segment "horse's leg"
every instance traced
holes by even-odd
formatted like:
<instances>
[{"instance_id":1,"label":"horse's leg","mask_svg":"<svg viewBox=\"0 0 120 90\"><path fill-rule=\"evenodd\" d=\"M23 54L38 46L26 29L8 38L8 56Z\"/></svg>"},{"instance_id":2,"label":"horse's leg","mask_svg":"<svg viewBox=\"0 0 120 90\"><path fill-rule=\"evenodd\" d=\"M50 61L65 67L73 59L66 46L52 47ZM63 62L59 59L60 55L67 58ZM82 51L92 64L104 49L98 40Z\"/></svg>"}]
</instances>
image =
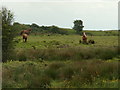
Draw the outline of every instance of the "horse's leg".
<instances>
[{"instance_id":1,"label":"horse's leg","mask_svg":"<svg viewBox=\"0 0 120 90\"><path fill-rule=\"evenodd\" d=\"M25 42L27 42L27 38L25 38Z\"/></svg>"}]
</instances>

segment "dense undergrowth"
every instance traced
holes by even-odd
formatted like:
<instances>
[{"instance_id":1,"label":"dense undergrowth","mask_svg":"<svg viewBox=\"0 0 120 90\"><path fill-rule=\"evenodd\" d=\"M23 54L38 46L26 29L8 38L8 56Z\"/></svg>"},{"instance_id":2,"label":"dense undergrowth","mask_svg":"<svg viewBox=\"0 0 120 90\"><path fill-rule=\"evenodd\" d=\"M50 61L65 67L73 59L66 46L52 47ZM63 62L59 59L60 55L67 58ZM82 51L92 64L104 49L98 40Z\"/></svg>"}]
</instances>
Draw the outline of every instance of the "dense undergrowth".
<instances>
[{"instance_id":1,"label":"dense undergrowth","mask_svg":"<svg viewBox=\"0 0 120 90\"><path fill-rule=\"evenodd\" d=\"M30 61L23 62L17 61L12 61L3 64L3 88L90 88L88 87L97 88L117 88L118 86L118 79L120 78L119 75L120 73L118 73L118 62L95 60L83 60L79 61L50 61L52 62L46 61L41 62L39 61L34 61L36 62Z\"/></svg>"}]
</instances>

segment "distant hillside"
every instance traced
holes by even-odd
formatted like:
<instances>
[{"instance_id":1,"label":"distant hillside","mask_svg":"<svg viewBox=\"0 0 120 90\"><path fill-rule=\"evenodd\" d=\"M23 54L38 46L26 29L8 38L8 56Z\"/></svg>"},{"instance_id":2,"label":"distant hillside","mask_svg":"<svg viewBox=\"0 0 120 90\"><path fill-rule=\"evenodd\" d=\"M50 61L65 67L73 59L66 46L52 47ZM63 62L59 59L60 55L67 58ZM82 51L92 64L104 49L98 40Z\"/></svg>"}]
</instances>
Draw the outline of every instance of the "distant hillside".
<instances>
[{"instance_id":1,"label":"distant hillside","mask_svg":"<svg viewBox=\"0 0 120 90\"><path fill-rule=\"evenodd\" d=\"M25 30L26 29L31 28L32 30L31 34L35 35L46 34L60 34L65 35L63 34L67 35L76 34L75 30L73 29L66 28L62 28L52 25L54 26L40 26L34 23L32 25L22 24L16 22L16 23L13 24L13 29L17 31L18 35L19 34L21 30ZM82 34L82 32L86 32L87 35L94 36L118 36L118 30L103 31L94 31L88 30L84 30L80 33Z\"/></svg>"},{"instance_id":2,"label":"distant hillside","mask_svg":"<svg viewBox=\"0 0 120 90\"><path fill-rule=\"evenodd\" d=\"M98 36L118 36L118 30L114 30L104 31L90 31L86 30L85 33L86 31L87 35Z\"/></svg>"}]
</instances>

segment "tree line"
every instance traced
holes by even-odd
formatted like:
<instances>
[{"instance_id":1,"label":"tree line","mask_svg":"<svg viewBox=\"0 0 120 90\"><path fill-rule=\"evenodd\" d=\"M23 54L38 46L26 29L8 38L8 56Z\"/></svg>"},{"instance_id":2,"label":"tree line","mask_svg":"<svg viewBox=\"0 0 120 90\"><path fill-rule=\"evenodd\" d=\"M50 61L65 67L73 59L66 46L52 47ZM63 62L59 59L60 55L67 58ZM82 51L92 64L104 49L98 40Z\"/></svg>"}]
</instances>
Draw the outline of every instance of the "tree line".
<instances>
[{"instance_id":1,"label":"tree line","mask_svg":"<svg viewBox=\"0 0 120 90\"><path fill-rule=\"evenodd\" d=\"M14 29L15 29L19 32L18 33L22 30L30 28L32 29L32 33L36 34L40 33L38 34L42 33L46 33L57 34L63 34L61 35L65 34L66 34L66 35L70 32L65 30L66 29L60 28L54 25L50 26L40 26L34 23L30 24L32 25L28 24L30 25L22 24L21 24L17 22L16 21L13 25ZM83 29L84 26L81 24L84 23L80 20L75 20L74 22L74 26L73 29L77 32L75 33L80 34Z\"/></svg>"},{"instance_id":2,"label":"tree line","mask_svg":"<svg viewBox=\"0 0 120 90\"><path fill-rule=\"evenodd\" d=\"M34 35L39 34L46 33L59 34L63 34L61 35L66 34L68 34L68 32L58 27L53 25L54 26L40 26L34 23L30 24L32 25L21 24L17 22L16 22L13 24L14 28L15 30L16 28L18 35L20 31L23 30L30 28L32 29L32 34L36 34Z\"/></svg>"}]
</instances>

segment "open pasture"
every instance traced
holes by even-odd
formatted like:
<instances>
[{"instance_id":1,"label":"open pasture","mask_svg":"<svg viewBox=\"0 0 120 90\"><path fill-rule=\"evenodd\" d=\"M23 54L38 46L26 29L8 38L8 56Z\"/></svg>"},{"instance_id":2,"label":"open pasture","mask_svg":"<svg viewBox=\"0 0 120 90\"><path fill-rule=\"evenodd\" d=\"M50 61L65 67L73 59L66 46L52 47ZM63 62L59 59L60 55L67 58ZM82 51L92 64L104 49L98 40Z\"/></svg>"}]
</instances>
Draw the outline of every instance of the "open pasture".
<instances>
[{"instance_id":1,"label":"open pasture","mask_svg":"<svg viewBox=\"0 0 120 90\"><path fill-rule=\"evenodd\" d=\"M28 37L28 41L27 43L23 43L22 38L23 37L18 37L14 40L19 40L15 47L17 50L17 48L21 49L19 48L24 49L30 49L34 47L37 49L41 49L52 48L57 48L72 47L82 47L80 46L87 47L117 47L118 45L118 36L88 36L88 40L94 40L95 42L95 44L91 44L87 45L81 44L79 43L79 39L80 41L82 37L79 35L49 35L51 36L45 35L40 35L34 36L36 35L31 35Z\"/></svg>"}]
</instances>

